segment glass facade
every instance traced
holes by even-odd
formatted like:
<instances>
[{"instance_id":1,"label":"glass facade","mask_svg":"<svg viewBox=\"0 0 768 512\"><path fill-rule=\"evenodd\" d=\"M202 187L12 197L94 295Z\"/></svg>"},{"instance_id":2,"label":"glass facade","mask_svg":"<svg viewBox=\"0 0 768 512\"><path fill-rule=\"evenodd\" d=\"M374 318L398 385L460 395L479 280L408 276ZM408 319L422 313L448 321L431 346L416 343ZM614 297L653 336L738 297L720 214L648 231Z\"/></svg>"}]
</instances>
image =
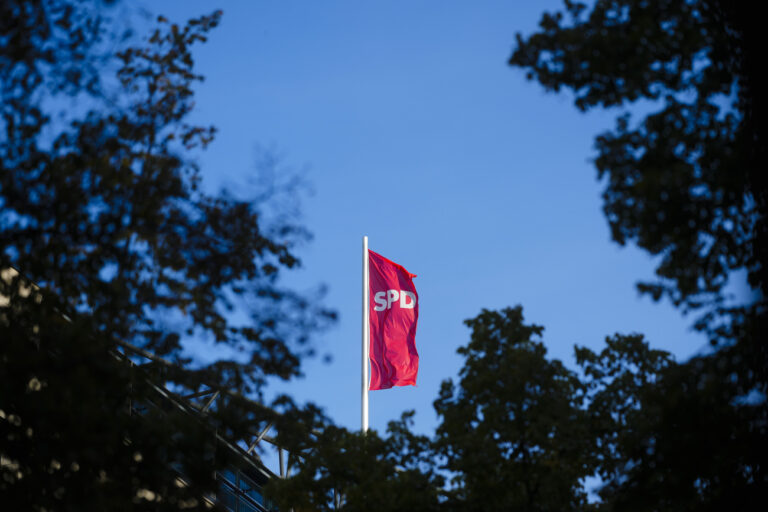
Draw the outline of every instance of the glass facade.
<instances>
[{"instance_id":1,"label":"glass facade","mask_svg":"<svg viewBox=\"0 0 768 512\"><path fill-rule=\"evenodd\" d=\"M219 482L217 497L217 502L233 512L275 512L276 510L272 503L265 499L261 491L262 486L243 471L233 469L220 471L217 475Z\"/></svg>"}]
</instances>

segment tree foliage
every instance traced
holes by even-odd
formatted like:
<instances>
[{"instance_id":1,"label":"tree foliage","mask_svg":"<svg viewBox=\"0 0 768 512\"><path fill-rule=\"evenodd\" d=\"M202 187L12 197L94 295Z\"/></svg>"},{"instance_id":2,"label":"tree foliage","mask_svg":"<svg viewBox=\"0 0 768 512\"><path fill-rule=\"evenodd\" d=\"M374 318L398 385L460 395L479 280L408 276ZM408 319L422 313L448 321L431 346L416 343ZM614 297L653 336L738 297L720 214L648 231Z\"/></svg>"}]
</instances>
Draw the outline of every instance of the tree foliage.
<instances>
[{"instance_id":1,"label":"tree foliage","mask_svg":"<svg viewBox=\"0 0 768 512\"><path fill-rule=\"evenodd\" d=\"M440 510L440 497L444 480L437 470L431 442L427 437L413 434L410 430L410 417L414 413L405 413L400 421L390 422L386 434L351 432L331 424L327 418L316 417L317 423L308 422L305 414L303 423L292 423L304 427L292 432L289 426L281 430L280 441L293 453L291 477L284 479L270 481L266 490L274 499L280 510L330 510L363 511ZM307 429L312 424L316 425L316 429Z\"/></svg>"},{"instance_id":2,"label":"tree foliage","mask_svg":"<svg viewBox=\"0 0 768 512\"><path fill-rule=\"evenodd\" d=\"M458 350L465 360L457 382L446 380L434 405L440 422L433 437L411 434L407 418L391 424L383 437L373 431L364 436L328 424L328 419L317 416L292 422L303 427L284 438L296 456L290 478L272 482L268 490L283 509L322 510L555 510L753 510L766 496L765 410L764 402L748 399L750 387L735 377L743 367L740 350L725 348L715 357L703 355L678 364L667 351L652 349L641 334L608 336L601 351L576 346L576 371L546 356L541 326L525 324L521 307L487 311L466 322L472 330L469 343Z\"/></svg>"},{"instance_id":3,"label":"tree foliage","mask_svg":"<svg viewBox=\"0 0 768 512\"><path fill-rule=\"evenodd\" d=\"M0 490L5 506L18 510L177 510L181 507L202 508L202 496L216 491L210 474L217 463L225 463L226 453L216 461L212 458L214 438L207 426L182 413L151 406L154 394L144 372L114 357L114 345L93 337L91 322L63 319L51 296L40 295L40 303L28 297L12 297L13 306L0 309L0 322L3 334L0 380L3 392L0 404L0 455L2 459ZM177 486L175 468L182 469L189 486ZM146 407L144 414L136 414L136 408ZM165 499L162 503L155 502L158 495Z\"/></svg>"},{"instance_id":4,"label":"tree foliage","mask_svg":"<svg viewBox=\"0 0 768 512\"><path fill-rule=\"evenodd\" d=\"M146 39L123 38L106 2L70 2L65 0L5 1L0 8L0 224L0 295L7 301L0 310L0 423L3 502L34 510L127 509L129 505L176 508L213 490L212 470L222 461L207 453L215 448L211 430L173 411L147 411L145 421L128 412L132 403L150 403L149 369L130 364L130 355L120 355L116 342L128 342L151 355L176 363L151 378L177 391L197 392L206 387L259 398L268 376L287 379L299 374L308 334L334 316L308 297L281 288L277 280L281 271L300 264L291 248L303 233L296 225L265 225L258 203L226 193L207 193L192 155L212 141L215 129L189 123L194 84L203 78L194 71L193 46L204 42L221 17L220 11L177 25L160 16ZM219 400L208 412L207 421L228 432L247 428L264 413L232 398ZM187 340L213 341L231 354L211 363L196 362L184 351ZM176 467L195 485L181 488L173 483Z\"/></svg>"},{"instance_id":5,"label":"tree foliage","mask_svg":"<svg viewBox=\"0 0 768 512\"><path fill-rule=\"evenodd\" d=\"M586 495L579 481L593 472L589 455L592 451L588 419L582 406L584 389L577 376L559 361L546 359L546 350L540 339L543 327L523 324L522 308L499 311L484 311L476 318L465 322L472 330L470 343L457 351L466 358L456 385L450 380L443 383L435 408L441 420L436 435L436 448L445 460L445 467L453 476L455 487L449 495L464 509L501 510L580 510L586 502Z\"/></svg>"},{"instance_id":6,"label":"tree foliage","mask_svg":"<svg viewBox=\"0 0 768 512\"><path fill-rule=\"evenodd\" d=\"M604 209L614 240L621 244L632 241L660 259L657 282L640 284L640 289L658 298L666 294L676 304L691 308L722 303L724 286L734 270L746 270L753 288L764 286L762 223L766 204L760 179L765 162L759 145L766 141L756 127L756 86L753 70L755 51L749 46L752 27L744 26L743 7L730 7L725 3L707 0L687 2L666 1L605 0L588 5L566 0L564 11L544 14L539 31L525 38L520 34L510 64L527 69L527 76L553 92L565 87L573 91L575 105L582 110L598 107L625 108L614 129L596 138L598 178L605 181ZM641 101L651 112L634 122L628 105Z\"/></svg>"},{"instance_id":7,"label":"tree foliage","mask_svg":"<svg viewBox=\"0 0 768 512\"><path fill-rule=\"evenodd\" d=\"M567 0L563 12L544 14L537 32L527 37L519 36L510 64L526 69L529 78L537 80L548 90L571 89L577 108L622 108L615 129L596 137L598 177L605 181L604 208L614 240L622 244L631 241L659 258L656 283L641 283L638 288L657 299L665 295L684 310L698 309L705 313L695 322L720 349L663 370L661 381L637 387L638 404L627 418L628 434L613 439L615 462L601 473L606 485L601 492L606 507L618 510L716 509L729 508L745 509L766 499L768 482L760 439L768 433L766 322L766 258L765 131L764 79L759 71L759 23L745 4L705 0L685 2L620 0L595 2L592 6ZM742 305L728 305L726 285L736 271L746 271L753 296ZM624 389L610 389L609 395L593 397L612 414L620 414ZM591 371L605 372L604 364L590 354L583 360ZM653 363L655 359L625 361L632 367ZM643 113L640 121L632 121L632 111Z\"/></svg>"},{"instance_id":8,"label":"tree foliage","mask_svg":"<svg viewBox=\"0 0 768 512\"><path fill-rule=\"evenodd\" d=\"M458 350L465 360L457 382L446 380L434 405L440 421L433 437L420 436L409 432L409 412L400 422L392 422L383 436L371 431L366 436L328 425L328 420L319 416L292 422L304 427L286 438L296 456L290 478L270 483L269 491L282 508L360 510L418 509L454 511L475 510L577 511L620 510L716 509L727 503L745 509L764 493L763 450L756 449L761 432L751 428L754 410L732 407L735 383L724 385L711 372L691 369L718 363L704 356L678 364L668 352L652 349L641 334L607 336L604 348L597 353L585 347L575 347L577 370L568 369L561 361L547 357L541 326L526 324L520 306L499 311L485 311L465 323L471 328L470 342ZM712 450L709 444L724 444L729 450ZM733 371L732 367L717 370L725 373Z\"/></svg>"}]
</instances>

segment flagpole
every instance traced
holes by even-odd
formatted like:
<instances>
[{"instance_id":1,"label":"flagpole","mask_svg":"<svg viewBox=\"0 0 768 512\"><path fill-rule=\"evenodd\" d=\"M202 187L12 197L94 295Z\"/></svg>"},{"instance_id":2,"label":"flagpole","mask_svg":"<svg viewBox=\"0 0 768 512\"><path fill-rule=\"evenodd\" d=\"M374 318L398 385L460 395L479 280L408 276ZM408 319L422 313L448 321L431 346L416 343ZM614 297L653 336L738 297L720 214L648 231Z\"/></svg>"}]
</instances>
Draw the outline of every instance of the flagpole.
<instances>
[{"instance_id":1,"label":"flagpole","mask_svg":"<svg viewBox=\"0 0 768 512\"><path fill-rule=\"evenodd\" d=\"M363 283L362 290L363 297L362 304L362 367L361 394L361 429L363 433L367 432L369 424L369 406L368 399L369 377L368 371L369 359L369 345L370 329L369 324L370 320L369 301L369 270L368 237L363 235L363 274L362 279Z\"/></svg>"}]
</instances>

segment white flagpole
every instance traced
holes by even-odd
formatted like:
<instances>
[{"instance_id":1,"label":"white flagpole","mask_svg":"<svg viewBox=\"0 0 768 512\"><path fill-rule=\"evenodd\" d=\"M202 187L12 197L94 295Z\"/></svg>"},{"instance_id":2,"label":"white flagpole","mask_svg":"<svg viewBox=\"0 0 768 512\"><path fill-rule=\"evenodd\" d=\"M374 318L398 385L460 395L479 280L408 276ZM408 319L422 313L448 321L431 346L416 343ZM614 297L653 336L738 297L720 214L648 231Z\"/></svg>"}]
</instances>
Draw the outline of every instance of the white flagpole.
<instances>
[{"instance_id":1,"label":"white flagpole","mask_svg":"<svg viewBox=\"0 0 768 512\"><path fill-rule=\"evenodd\" d=\"M369 361L369 338L370 334L369 321L369 270L368 237L363 235L363 282L362 291L363 295L362 308L362 376L361 397L362 401L361 410L361 429L363 433L367 432L369 424L369 408L368 399L369 377L368 369Z\"/></svg>"}]
</instances>

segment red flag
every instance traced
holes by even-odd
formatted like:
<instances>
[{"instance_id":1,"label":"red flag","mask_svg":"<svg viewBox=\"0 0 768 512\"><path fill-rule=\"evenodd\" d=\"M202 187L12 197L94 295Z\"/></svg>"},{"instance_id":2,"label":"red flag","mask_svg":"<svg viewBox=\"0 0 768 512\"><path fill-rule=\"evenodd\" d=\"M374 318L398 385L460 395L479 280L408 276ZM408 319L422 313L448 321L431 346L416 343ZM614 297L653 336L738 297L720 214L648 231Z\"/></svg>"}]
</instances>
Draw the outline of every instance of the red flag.
<instances>
[{"instance_id":1,"label":"red flag","mask_svg":"<svg viewBox=\"0 0 768 512\"><path fill-rule=\"evenodd\" d=\"M370 353L371 371L370 390L387 389L396 386L415 385L418 369L418 355L415 345L415 337L419 310L418 295L412 280L416 275L409 272L402 266L387 259L373 251L369 251L370 337Z\"/></svg>"}]
</instances>

